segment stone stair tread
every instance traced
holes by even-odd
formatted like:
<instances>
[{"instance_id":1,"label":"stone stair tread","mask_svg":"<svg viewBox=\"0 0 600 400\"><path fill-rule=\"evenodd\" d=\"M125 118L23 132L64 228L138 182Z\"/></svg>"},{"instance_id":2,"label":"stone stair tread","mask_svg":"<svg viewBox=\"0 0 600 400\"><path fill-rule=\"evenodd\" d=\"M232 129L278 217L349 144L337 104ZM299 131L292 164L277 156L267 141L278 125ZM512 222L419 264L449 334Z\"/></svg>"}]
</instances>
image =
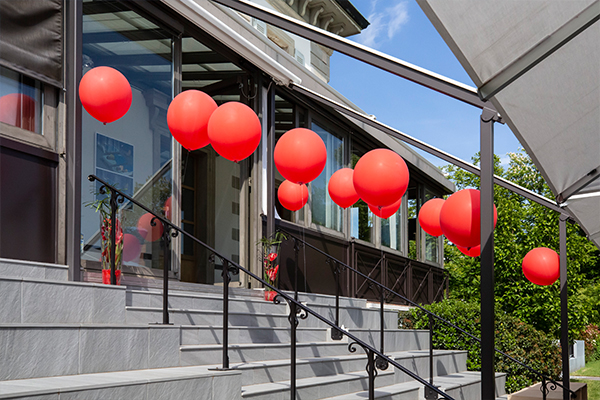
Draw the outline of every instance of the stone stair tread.
<instances>
[{"instance_id":1,"label":"stone stair tread","mask_svg":"<svg viewBox=\"0 0 600 400\"><path fill-rule=\"evenodd\" d=\"M458 373L454 373L446 375L434 377L434 384L442 387L447 389L451 389L462 386L465 384L477 382L481 381L481 375L479 371L463 371ZM504 375L504 373L496 373L495 376L498 377Z\"/></svg>"},{"instance_id":2,"label":"stone stair tread","mask_svg":"<svg viewBox=\"0 0 600 400\"><path fill-rule=\"evenodd\" d=\"M55 394L59 392L67 392L133 385L206 377L218 375L240 375L235 371L218 371L210 370L205 366L194 366L190 367L177 367L124 371L49 377L0 381L0 399L9 398L16 396L38 396L48 394Z\"/></svg>"},{"instance_id":3,"label":"stone stair tread","mask_svg":"<svg viewBox=\"0 0 600 400\"><path fill-rule=\"evenodd\" d=\"M218 310L189 309L189 308L168 308L169 313L192 313L203 314L222 315L222 311ZM277 317L283 317L287 318L288 314L284 312L280 314L270 313L254 312L250 313L246 311L233 311L229 310L229 315L250 315L254 316ZM164 310L159 307L133 306L126 306L126 310L137 311L161 312Z\"/></svg>"},{"instance_id":4,"label":"stone stair tread","mask_svg":"<svg viewBox=\"0 0 600 400\"><path fill-rule=\"evenodd\" d=\"M228 348L231 349L256 348L265 347L289 347L291 343L251 343L229 344ZM180 351L204 350L211 349L220 349L224 346L221 344L208 344L204 345L180 345ZM325 342L301 342L297 343L297 347L326 346L324 345L345 346L349 344L345 342L335 342L327 341Z\"/></svg>"},{"instance_id":5,"label":"stone stair tread","mask_svg":"<svg viewBox=\"0 0 600 400\"><path fill-rule=\"evenodd\" d=\"M334 375L318 376L296 380L296 387L299 389L309 387L318 386L325 383L329 384L362 379L368 378L368 375L366 371L355 371L357 372L346 373ZM290 380L286 380L276 382L242 386L242 397L246 397L261 394L265 394L282 391L289 391L290 387ZM394 374L394 371L389 369L385 371L379 371L378 377Z\"/></svg>"}]
</instances>

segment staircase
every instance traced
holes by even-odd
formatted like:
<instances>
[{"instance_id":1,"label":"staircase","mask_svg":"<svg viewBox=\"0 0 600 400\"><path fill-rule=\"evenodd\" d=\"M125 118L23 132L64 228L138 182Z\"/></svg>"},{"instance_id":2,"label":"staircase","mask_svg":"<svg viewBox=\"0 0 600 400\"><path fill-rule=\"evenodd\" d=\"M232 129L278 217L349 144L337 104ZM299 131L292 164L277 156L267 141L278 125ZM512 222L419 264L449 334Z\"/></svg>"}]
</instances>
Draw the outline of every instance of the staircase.
<instances>
[{"instance_id":1,"label":"staircase","mask_svg":"<svg viewBox=\"0 0 600 400\"><path fill-rule=\"evenodd\" d=\"M209 400L254 399L290 399L290 333L287 305L265 302L260 291L237 289L231 291L229 306L229 346L230 370L218 370L222 361L222 299L214 287L178 284L169 294L170 319L173 325L158 325L162 320L162 294L158 289L130 286L117 287L92 283L68 282L66 266L0 259L0 399L62 400L67 399L205 399ZM365 370L366 356L360 346L354 346L356 352L350 352L348 340L332 341L330 328L316 318L301 319L297 331L297 399L368 399L368 375ZM397 330L397 311L385 310L385 354L423 378L429 378L428 331ZM478 399L480 395L479 373L466 372L466 352L435 350L434 355L434 384L456 399ZM368 307L364 299L341 298L340 323L360 339L379 349L379 310ZM391 366L385 371L378 370L376 381L376 399L425 399L422 385ZM301 301L327 318L333 320L334 300L331 296L308 294L299 296ZM498 397L504 394L504 374L496 374Z\"/></svg>"}]
</instances>

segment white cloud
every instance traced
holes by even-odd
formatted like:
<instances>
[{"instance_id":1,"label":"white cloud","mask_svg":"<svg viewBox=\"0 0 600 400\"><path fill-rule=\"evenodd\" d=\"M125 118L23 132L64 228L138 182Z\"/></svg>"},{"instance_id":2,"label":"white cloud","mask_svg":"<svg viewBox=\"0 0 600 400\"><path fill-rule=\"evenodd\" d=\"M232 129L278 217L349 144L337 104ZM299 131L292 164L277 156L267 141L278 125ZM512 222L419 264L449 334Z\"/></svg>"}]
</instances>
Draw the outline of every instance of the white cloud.
<instances>
[{"instance_id":1,"label":"white cloud","mask_svg":"<svg viewBox=\"0 0 600 400\"><path fill-rule=\"evenodd\" d=\"M401 2L385 10L389 16L389 20L387 25L388 35L388 39L392 39L401 28L405 24L408 22L408 8L406 2Z\"/></svg>"},{"instance_id":2,"label":"white cloud","mask_svg":"<svg viewBox=\"0 0 600 400\"><path fill-rule=\"evenodd\" d=\"M387 34L387 40L391 40L409 20L408 11L408 5L406 1L398 3L391 7L386 8L382 11L377 11L377 7L378 1L373 1L371 5L371 12L367 19L369 20L370 24L358 37L358 41L363 44L370 47L375 48L379 47L386 38L383 36Z\"/></svg>"}]
</instances>

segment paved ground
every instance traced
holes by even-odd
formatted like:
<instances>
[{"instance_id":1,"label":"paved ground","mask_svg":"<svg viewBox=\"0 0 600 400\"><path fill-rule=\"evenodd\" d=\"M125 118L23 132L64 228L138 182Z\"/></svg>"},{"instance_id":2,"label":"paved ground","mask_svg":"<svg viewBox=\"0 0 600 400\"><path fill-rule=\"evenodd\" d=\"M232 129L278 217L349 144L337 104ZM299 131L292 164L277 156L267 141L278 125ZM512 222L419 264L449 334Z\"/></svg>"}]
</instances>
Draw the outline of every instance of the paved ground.
<instances>
[{"instance_id":1,"label":"paved ground","mask_svg":"<svg viewBox=\"0 0 600 400\"><path fill-rule=\"evenodd\" d=\"M574 379L578 379L591 380L600 381L600 377L584 376L570 376L570 378Z\"/></svg>"}]
</instances>

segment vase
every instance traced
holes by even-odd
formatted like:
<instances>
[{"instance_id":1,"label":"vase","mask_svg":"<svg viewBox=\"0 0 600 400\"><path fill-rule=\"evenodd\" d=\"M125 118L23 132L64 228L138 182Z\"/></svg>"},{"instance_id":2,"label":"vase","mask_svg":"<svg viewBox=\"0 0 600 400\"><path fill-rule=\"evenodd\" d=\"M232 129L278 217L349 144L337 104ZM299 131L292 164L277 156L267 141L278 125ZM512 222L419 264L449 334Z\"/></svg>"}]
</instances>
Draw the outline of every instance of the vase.
<instances>
[{"instance_id":1,"label":"vase","mask_svg":"<svg viewBox=\"0 0 600 400\"><path fill-rule=\"evenodd\" d=\"M102 275L103 283L110 284L111 258L112 260L111 251L111 221L110 217L103 218L101 215L100 227L101 235L101 257ZM116 285L120 284L122 261L123 245L123 233L121 224L119 218L116 218L115 244L115 274L117 281Z\"/></svg>"}]
</instances>

